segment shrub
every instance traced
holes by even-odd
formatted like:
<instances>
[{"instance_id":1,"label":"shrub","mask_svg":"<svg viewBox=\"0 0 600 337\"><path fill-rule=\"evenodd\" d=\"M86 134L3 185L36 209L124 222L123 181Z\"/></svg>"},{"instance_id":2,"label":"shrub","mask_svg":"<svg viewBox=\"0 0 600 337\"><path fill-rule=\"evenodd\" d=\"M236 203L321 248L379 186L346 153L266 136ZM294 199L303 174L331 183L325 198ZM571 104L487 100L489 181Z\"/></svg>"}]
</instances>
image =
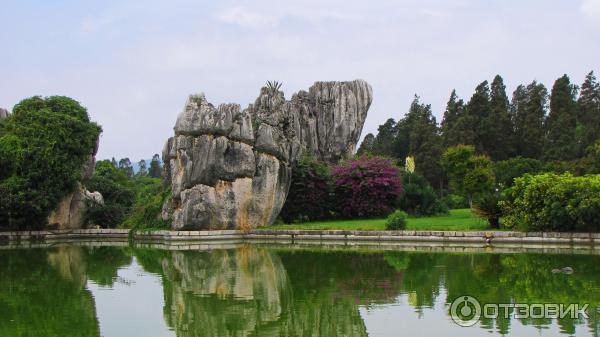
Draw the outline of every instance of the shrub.
<instances>
[{"instance_id":1,"label":"shrub","mask_svg":"<svg viewBox=\"0 0 600 337\"><path fill-rule=\"evenodd\" d=\"M398 207L403 210L412 215L419 216L427 216L439 214L445 214L449 211L447 207L438 197L434 190L423 176L413 173L406 172L402 174L403 190L402 196L398 200Z\"/></svg>"},{"instance_id":2,"label":"shrub","mask_svg":"<svg viewBox=\"0 0 600 337\"><path fill-rule=\"evenodd\" d=\"M333 168L332 173L335 191L335 196L341 216L346 218L359 217L380 216L388 214L402 190L401 185L401 180L398 174L398 170L389 160L379 157L370 157L364 156L357 159L349 160Z\"/></svg>"},{"instance_id":3,"label":"shrub","mask_svg":"<svg viewBox=\"0 0 600 337\"><path fill-rule=\"evenodd\" d=\"M331 182L331 178L328 167L324 164L317 161L310 156L306 156L294 166L292 170L292 180L288 196L280 214L281 217L285 223L308 221L322 220L331 216L332 207L329 201L332 190Z\"/></svg>"},{"instance_id":4,"label":"shrub","mask_svg":"<svg viewBox=\"0 0 600 337\"><path fill-rule=\"evenodd\" d=\"M474 201L471 209L474 214L480 218L487 220L491 228L497 229L501 226L499 220L502 215L502 211L499 204L500 200L500 193L494 192L479 197Z\"/></svg>"},{"instance_id":5,"label":"shrub","mask_svg":"<svg viewBox=\"0 0 600 337\"><path fill-rule=\"evenodd\" d=\"M462 196L455 194L449 194L445 196L444 195L443 201L446 206L450 209L458 209L465 208L469 207L468 201Z\"/></svg>"},{"instance_id":6,"label":"shrub","mask_svg":"<svg viewBox=\"0 0 600 337\"><path fill-rule=\"evenodd\" d=\"M500 202L504 214L503 223L506 227L512 227L527 231L600 231L600 175L592 175L576 177L569 173L559 175L552 173L537 175L527 175L516 179L513 187L505 192L506 200Z\"/></svg>"},{"instance_id":7,"label":"shrub","mask_svg":"<svg viewBox=\"0 0 600 337\"><path fill-rule=\"evenodd\" d=\"M387 217L385 227L386 225L386 230L402 230L406 228L406 220L408 216L407 213L401 210L396 210Z\"/></svg>"}]
</instances>

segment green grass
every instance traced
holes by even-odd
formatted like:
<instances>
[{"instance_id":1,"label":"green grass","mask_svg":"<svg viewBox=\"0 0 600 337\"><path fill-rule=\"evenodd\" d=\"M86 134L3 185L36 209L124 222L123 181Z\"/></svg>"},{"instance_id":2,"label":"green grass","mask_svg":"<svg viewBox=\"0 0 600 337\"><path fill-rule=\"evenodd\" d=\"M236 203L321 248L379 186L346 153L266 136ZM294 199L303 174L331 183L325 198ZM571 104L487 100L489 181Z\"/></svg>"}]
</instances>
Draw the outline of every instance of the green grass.
<instances>
[{"instance_id":1,"label":"green grass","mask_svg":"<svg viewBox=\"0 0 600 337\"><path fill-rule=\"evenodd\" d=\"M450 211L448 215L416 218L410 216L407 220L407 230L437 230L460 231L465 231L486 230L490 228L487 222L476 217L471 213L470 209L455 209ZM326 230L330 229L334 230L385 230L385 218L377 219L338 220L333 221L313 222L284 225L274 225L268 229L313 229Z\"/></svg>"}]
</instances>

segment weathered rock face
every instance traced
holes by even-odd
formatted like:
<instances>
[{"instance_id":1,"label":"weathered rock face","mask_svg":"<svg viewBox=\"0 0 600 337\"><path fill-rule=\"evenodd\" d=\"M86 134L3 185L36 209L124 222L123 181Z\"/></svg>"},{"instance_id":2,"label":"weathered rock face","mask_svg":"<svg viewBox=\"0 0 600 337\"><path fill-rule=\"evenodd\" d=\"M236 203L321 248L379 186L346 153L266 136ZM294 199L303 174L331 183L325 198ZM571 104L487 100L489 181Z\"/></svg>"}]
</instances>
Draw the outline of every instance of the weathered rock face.
<instances>
[{"instance_id":1,"label":"weathered rock face","mask_svg":"<svg viewBox=\"0 0 600 337\"><path fill-rule=\"evenodd\" d=\"M172 188L172 198L166 202L162 212L165 220L171 218L174 229L217 229L252 228L272 224L285 202L291 180L291 167L301 156L304 151L309 151L321 160L334 163L352 154L360 135L372 98L372 89L365 81L356 80L351 82L317 82L308 91L300 91L287 102L281 92L273 88L263 87L255 103L242 111L238 104L222 104L216 107L209 103L202 94L190 96L174 127L175 135L166 142L163 152L165 184Z\"/></svg>"},{"instance_id":2,"label":"weathered rock face","mask_svg":"<svg viewBox=\"0 0 600 337\"><path fill-rule=\"evenodd\" d=\"M9 113L8 112L8 111L2 108L0 108L0 119L7 118Z\"/></svg>"},{"instance_id":3,"label":"weathered rock face","mask_svg":"<svg viewBox=\"0 0 600 337\"><path fill-rule=\"evenodd\" d=\"M73 229L82 228L84 221L84 217L87 199L99 204L104 204L103 196L98 192L91 192L85 189L81 183L77 183L74 191L67 195L60 201L58 206L49 216L47 221L50 226L59 229ZM97 152L99 144L98 139L95 147L89 155L82 167L82 172L81 176L83 181L89 180L93 176L95 165L95 156Z\"/></svg>"}]
</instances>

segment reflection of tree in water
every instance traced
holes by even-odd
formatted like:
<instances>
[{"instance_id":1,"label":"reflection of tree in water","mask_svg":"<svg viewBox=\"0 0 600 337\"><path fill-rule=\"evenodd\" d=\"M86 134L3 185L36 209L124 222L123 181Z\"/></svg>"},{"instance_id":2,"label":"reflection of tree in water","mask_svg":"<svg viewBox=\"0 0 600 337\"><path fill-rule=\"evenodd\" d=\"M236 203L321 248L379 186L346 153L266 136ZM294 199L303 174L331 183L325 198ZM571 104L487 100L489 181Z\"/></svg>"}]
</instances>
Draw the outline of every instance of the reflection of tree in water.
<instances>
[{"instance_id":1,"label":"reflection of tree in water","mask_svg":"<svg viewBox=\"0 0 600 337\"><path fill-rule=\"evenodd\" d=\"M85 249L78 247L59 247L52 249L32 249L11 251L11 250L0 251L0 336L80 336L84 337L99 336L99 328L96 316L94 301L90 292L85 289L86 279Z\"/></svg>"},{"instance_id":2,"label":"reflection of tree in water","mask_svg":"<svg viewBox=\"0 0 600 337\"><path fill-rule=\"evenodd\" d=\"M449 305L457 296L468 295L476 297L481 303L590 303L594 306L600 305L600 293L597 288L600 283L600 267L597 256L548 255L536 254L456 254L404 253L385 253L392 256L408 256L410 260L404 274L403 291L417 298L409 304L417 308L431 306L438 295L441 287L446 288L447 294L445 301ZM576 324L588 324L590 330L597 328L599 322L597 315L591 315L589 320L574 320L569 318L559 319L558 323L563 333L574 334ZM486 329L495 330L502 334L507 334L510 329L510 320L501 316L497 319L481 319L481 326ZM551 324L551 319L521 319L521 323L541 328ZM551 273L554 268L570 266L576 271L571 275Z\"/></svg>"},{"instance_id":3,"label":"reflection of tree in water","mask_svg":"<svg viewBox=\"0 0 600 337\"><path fill-rule=\"evenodd\" d=\"M165 252L159 253L147 250L136 250L136 257L146 270L163 274L166 306L164 315L170 326L174 327L179 336L366 336L366 329L358 311L358 304L385 303L396 297L401 281L400 274L388 265L380 254L371 255L335 253L279 252L252 246L243 246L235 249L204 252Z\"/></svg>"},{"instance_id":4,"label":"reflection of tree in water","mask_svg":"<svg viewBox=\"0 0 600 337\"><path fill-rule=\"evenodd\" d=\"M117 278L117 273L119 268L130 265L132 261L132 258L124 248L101 246L99 247L93 247L86 250L87 274L89 279L102 286L112 286Z\"/></svg>"}]
</instances>

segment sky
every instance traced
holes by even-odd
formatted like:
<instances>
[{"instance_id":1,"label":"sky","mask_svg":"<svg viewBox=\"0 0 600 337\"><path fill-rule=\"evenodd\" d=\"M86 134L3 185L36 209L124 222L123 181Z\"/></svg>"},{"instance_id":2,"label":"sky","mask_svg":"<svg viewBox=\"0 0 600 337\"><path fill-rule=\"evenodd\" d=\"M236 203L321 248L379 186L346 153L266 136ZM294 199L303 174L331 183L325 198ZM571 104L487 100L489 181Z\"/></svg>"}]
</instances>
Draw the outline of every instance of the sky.
<instances>
[{"instance_id":1,"label":"sky","mask_svg":"<svg viewBox=\"0 0 600 337\"><path fill-rule=\"evenodd\" d=\"M67 95L87 106L91 118L103 127L98 159L128 157L135 161L160 153L189 94L203 92L212 104L235 102L245 106L253 102L267 80L282 81L286 98L316 81L365 79L373 86L374 99L361 135L374 132L388 118L399 119L406 113L415 94L430 105L439 122L451 91L454 87L460 97L467 100L477 84L498 74L504 78L509 96L517 85L537 80L550 87L555 79L566 73L579 85L590 70L600 73L600 0L387 0L215 1L103 0L95 1L73 0L0 0L0 106L10 109L23 98L34 96Z\"/></svg>"}]
</instances>

